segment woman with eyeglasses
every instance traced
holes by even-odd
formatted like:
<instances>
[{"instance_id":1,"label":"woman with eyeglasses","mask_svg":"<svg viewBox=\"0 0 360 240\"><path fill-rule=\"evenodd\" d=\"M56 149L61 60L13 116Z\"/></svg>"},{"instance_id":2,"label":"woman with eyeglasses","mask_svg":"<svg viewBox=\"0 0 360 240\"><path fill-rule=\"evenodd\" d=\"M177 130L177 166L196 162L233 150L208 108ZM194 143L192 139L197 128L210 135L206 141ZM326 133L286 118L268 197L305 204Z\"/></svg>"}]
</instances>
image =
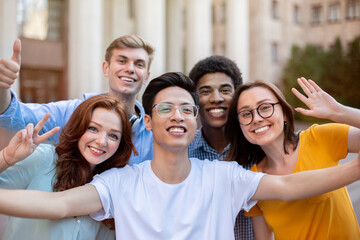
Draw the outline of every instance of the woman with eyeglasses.
<instances>
[{"instance_id":1,"label":"woman with eyeglasses","mask_svg":"<svg viewBox=\"0 0 360 240\"><path fill-rule=\"evenodd\" d=\"M280 175L335 166L350 152L357 153L360 149L360 111L340 104L312 81L301 78L298 83L307 96L302 95L296 89L292 89L293 93L306 104L309 109L295 108L295 110L305 115L332 120L339 123L332 123L320 125L315 124L298 134L294 132L294 117L292 107L286 102L285 98L279 89L270 83L260 82L249 83L241 86L235 92L229 112L228 122L225 129L226 137L232 142L226 160L236 159L240 165L253 164L252 171ZM254 232L257 239L269 239L273 236L277 239L360 239L360 229L347 191L345 187L317 196L305 199L287 202L276 200L258 202L247 215L252 217Z\"/></svg>"}]
</instances>

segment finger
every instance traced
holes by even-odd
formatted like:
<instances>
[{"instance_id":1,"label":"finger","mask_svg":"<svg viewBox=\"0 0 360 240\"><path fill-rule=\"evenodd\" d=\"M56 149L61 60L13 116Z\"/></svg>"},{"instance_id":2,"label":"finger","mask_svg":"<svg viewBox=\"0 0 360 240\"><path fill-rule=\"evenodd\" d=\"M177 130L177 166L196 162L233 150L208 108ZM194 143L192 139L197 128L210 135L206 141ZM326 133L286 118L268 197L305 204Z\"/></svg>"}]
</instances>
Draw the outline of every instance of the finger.
<instances>
[{"instance_id":1,"label":"finger","mask_svg":"<svg viewBox=\"0 0 360 240\"><path fill-rule=\"evenodd\" d=\"M298 77L297 82L307 96L310 96L311 92L307 86L306 87L305 81L301 78L299 78Z\"/></svg>"},{"instance_id":2,"label":"finger","mask_svg":"<svg viewBox=\"0 0 360 240\"><path fill-rule=\"evenodd\" d=\"M313 87L316 91L321 92L323 91L313 80L309 79L309 82Z\"/></svg>"},{"instance_id":3,"label":"finger","mask_svg":"<svg viewBox=\"0 0 360 240\"><path fill-rule=\"evenodd\" d=\"M34 134L37 135L43 127L48 119L49 119L50 115L50 113L46 113L42 119L38 122L34 129Z\"/></svg>"},{"instance_id":4,"label":"finger","mask_svg":"<svg viewBox=\"0 0 360 240\"><path fill-rule=\"evenodd\" d=\"M26 132L27 130L26 135L25 142L32 142L33 132L34 134L34 127L32 123L29 123L26 127Z\"/></svg>"},{"instance_id":5,"label":"finger","mask_svg":"<svg viewBox=\"0 0 360 240\"><path fill-rule=\"evenodd\" d=\"M316 92L315 88L311 85L307 79L303 77L301 77L301 80L306 87L308 88L311 93L312 93Z\"/></svg>"},{"instance_id":6,"label":"finger","mask_svg":"<svg viewBox=\"0 0 360 240\"><path fill-rule=\"evenodd\" d=\"M55 134L60 130L60 127L56 127L54 128L40 136L39 137L39 142L35 144L37 144L37 145L45 141Z\"/></svg>"},{"instance_id":7,"label":"finger","mask_svg":"<svg viewBox=\"0 0 360 240\"><path fill-rule=\"evenodd\" d=\"M306 109L298 107L299 108L295 108L295 111L301 113L303 115L307 116L311 116L311 110Z\"/></svg>"},{"instance_id":8,"label":"finger","mask_svg":"<svg viewBox=\"0 0 360 240\"><path fill-rule=\"evenodd\" d=\"M0 60L0 65L1 75L12 79L16 79L18 77L18 73L20 69L19 64L12 60L13 59L6 58L8 59L4 58Z\"/></svg>"},{"instance_id":9,"label":"finger","mask_svg":"<svg viewBox=\"0 0 360 240\"><path fill-rule=\"evenodd\" d=\"M296 89L294 88L291 89L291 90L294 95L301 101L306 104L307 100L307 98Z\"/></svg>"},{"instance_id":10,"label":"finger","mask_svg":"<svg viewBox=\"0 0 360 240\"><path fill-rule=\"evenodd\" d=\"M20 39L16 39L14 42L13 49L13 56L10 58L14 61L19 65L21 64L21 43Z\"/></svg>"}]
</instances>

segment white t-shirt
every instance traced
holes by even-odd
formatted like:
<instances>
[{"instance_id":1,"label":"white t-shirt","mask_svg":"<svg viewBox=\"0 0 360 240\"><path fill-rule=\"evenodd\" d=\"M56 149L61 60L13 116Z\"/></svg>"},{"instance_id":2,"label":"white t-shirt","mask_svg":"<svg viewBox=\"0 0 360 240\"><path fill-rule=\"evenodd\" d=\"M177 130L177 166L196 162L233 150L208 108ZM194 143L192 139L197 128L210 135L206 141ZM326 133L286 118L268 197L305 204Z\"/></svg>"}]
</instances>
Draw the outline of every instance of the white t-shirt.
<instances>
[{"instance_id":1,"label":"white t-shirt","mask_svg":"<svg viewBox=\"0 0 360 240\"><path fill-rule=\"evenodd\" d=\"M208 239L234 239L234 225L236 216L241 209L249 210L257 201L250 201L257 188L261 178L264 174L245 170L235 162L211 161L191 158L191 170L188 177L182 182L178 184L167 184L160 180L153 172L150 165L150 161L146 161L140 164L109 170L99 175L96 175L91 183L97 188L104 209L91 215L94 219L99 220L112 217L115 219L116 239L152 239L157 240L162 239L166 240L173 239Z\"/></svg>"}]
</instances>

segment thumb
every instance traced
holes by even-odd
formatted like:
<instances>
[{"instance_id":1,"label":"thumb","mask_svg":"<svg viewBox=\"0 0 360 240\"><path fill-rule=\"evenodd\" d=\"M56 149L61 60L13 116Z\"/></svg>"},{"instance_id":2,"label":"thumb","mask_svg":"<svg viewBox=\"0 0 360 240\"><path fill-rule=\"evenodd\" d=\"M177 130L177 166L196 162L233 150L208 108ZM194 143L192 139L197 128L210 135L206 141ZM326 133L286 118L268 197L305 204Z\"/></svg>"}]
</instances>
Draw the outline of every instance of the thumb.
<instances>
[{"instance_id":1,"label":"thumb","mask_svg":"<svg viewBox=\"0 0 360 240\"><path fill-rule=\"evenodd\" d=\"M10 58L14 61L20 65L21 63L21 43L20 39L16 39L14 42L13 49L13 56Z\"/></svg>"}]
</instances>

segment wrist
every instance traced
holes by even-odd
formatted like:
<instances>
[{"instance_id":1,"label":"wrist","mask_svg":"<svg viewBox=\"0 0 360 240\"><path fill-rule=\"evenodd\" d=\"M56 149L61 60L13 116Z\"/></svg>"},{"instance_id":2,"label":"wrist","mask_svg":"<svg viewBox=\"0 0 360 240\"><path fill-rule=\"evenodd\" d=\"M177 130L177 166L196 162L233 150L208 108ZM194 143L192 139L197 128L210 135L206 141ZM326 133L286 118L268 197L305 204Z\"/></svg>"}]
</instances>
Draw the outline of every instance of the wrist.
<instances>
[{"instance_id":1,"label":"wrist","mask_svg":"<svg viewBox=\"0 0 360 240\"><path fill-rule=\"evenodd\" d=\"M15 164L11 162L13 161L9 161L9 158L7 154L6 153L6 146L2 151L3 159L4 163L8 166L10 167L11 166Z\"/></svg>"}]
</instances>

